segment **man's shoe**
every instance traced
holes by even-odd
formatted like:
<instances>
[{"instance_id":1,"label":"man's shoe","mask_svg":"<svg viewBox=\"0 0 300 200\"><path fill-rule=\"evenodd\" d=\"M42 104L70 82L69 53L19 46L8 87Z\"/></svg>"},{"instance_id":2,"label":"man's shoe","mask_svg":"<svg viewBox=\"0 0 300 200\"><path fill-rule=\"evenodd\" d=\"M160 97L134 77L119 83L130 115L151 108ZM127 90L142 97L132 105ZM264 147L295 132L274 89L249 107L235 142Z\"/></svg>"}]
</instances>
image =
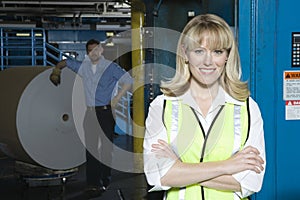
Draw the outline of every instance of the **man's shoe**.
<instances>
[{"instance_id":1,"label":"man's shoe","mask_svg":"<svg viewBox=\"0 0 300 200\"><path fill-rule=\"evenodd\" d=\"M105 188L106 191L108 187L109 187L110 183L111 182L109 177L102 179L101 184L102 182L102 187Z\"/></svg>"},{"instance_id":2,"label":"man's shoe","mask_svg":"<svg viewBox=\"0 0 300 200\"><path fill-rule=\"evenodd\" d=\"M89 186L85 189L85 193L88 198L93 198L101 196L103 193L105 191L103 187L97 186Z\"/></svg>"}]
</instances>

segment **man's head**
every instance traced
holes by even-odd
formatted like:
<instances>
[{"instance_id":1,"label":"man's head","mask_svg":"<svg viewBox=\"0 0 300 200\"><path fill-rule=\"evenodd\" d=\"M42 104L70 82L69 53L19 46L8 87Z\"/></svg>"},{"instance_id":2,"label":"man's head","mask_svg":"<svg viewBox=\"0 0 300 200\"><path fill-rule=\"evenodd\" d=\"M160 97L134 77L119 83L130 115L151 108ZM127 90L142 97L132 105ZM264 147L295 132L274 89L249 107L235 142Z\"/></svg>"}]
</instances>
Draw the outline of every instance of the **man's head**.
<instances>
[{"instance_id":1,"label":"man's head","mask_svg":"<svg viewBox=\"0 0 300 200\"><path fill-rule=\"evenodd\" d=\"M86 44L86 50L87 54L89 57L92 63L96 63L99 62L101 56L103 51L103 49L99 41L94 39L89 40Z\"/></svg>"}]
</instances>

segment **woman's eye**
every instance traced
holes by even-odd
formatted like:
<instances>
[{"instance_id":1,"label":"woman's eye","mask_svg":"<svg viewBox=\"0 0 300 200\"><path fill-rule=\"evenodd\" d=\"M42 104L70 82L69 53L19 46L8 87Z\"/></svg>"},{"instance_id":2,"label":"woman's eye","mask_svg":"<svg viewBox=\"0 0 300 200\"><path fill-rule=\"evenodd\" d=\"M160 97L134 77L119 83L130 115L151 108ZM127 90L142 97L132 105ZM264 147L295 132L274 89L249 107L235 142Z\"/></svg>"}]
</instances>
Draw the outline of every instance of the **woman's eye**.
<instances>
[{"instance_id":1,"label":"woman's eye","mask_svg":"<svg viewBox=\"0 0 300 200\"><path fill-rule=\"evenodd\" d=\"M197 49L193 51L197 54L203 54L204 52L205 51L201 49Z\"/></svg>"},{"instance_id":2,"label":"woman's eye","mask_svg":"<svg viewBox=\"0 0 300 200\"><path fill-rule=\"evenodd\" d=\"M223 54L224 50L214 50L214 52L215 54L219 55Z\"/></svg>"}]
</instances>

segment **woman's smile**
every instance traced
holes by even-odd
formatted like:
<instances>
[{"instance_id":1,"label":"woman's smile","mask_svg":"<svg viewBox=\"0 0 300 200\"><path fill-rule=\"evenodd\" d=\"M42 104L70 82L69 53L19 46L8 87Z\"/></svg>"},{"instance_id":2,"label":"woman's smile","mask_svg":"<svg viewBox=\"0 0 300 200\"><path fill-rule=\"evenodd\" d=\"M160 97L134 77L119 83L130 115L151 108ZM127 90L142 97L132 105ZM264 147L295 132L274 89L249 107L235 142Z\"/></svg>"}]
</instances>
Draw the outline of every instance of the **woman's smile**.
<instances>
[{"instance_id":1,"label":"woman's smile","mask_svg":"<svg viewBox=\"0 0 300 200\"><path fill-rule=\"evenodd\" d=\"M200 73L204 75L208 75L213 74L216 70L216 68L206 68L200 67L202 68L199 68Z\"/></svg>"}]
</instances>

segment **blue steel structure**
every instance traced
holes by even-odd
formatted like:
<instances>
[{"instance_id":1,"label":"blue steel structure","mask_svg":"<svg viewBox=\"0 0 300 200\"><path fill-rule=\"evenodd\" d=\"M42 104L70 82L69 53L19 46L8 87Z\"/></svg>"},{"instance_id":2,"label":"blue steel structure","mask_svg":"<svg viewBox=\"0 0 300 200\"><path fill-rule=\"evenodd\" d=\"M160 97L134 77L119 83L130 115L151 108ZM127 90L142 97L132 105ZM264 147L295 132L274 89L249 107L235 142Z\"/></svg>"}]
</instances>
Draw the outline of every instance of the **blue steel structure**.
<instances>
[{"instance_id":1,"label":"blue steel structure","mask_svg":"<svg viewBox=\"0 0 300 200\"><path fill-rule=\"evenodd\" d=\"M1 51L0 60L0 69L2 70L9 67L28 66L53 66L64 57L72 57L63 52L71 50L76 51L79 55L77 60L83 60L85 52L85 42L92 38L95 38L103 42L106 38L105 31L85 30L46 30L42 28L32 28L10 27L2 27L0 30L0 53ZM52 42L58 44L59 48L52 45Z\"/></svg>"},{"instance_id":2,"label":"blue steel structure","mask_svg":"<svg viewBox=\"0 0 300 200\"><path fill-rule=\"evenodd\" d=\"M55 66L56 62L60 60L64 57L69 57L69 56L57 48L53 46L46 42L46 33L44 29L40 28L22 28L2 27L0 30L0 53L1 51L0 60L1 61L0 66L1 70L11 67L26 66Z\"/></svg>"},{"instance_id":3,"label":"blue steel structure","mask_svg":"<svg viewBox=\"0 0 300 200\"><path fill-rule=\"evenodd\" d=\"M16 29L12 28L1 28L0 31L1 58L1 70L2 70L10 66L29 65L33 66L38 65L46 65L45 60L46 62L45 55L45 32L43 29L35 28L20 28Z\"/></svg>"},{"instance_id":4,"label":"blue steel structure","mask_svg":"<svg viewBox=\"0 0 300 200\"><path fill-rule=\"evenodd\" d=\"M263 5L266 4L255 0L243 0L239 2L239 11L238 20L239 18L238 31L239 47L241 56L241 60L243 68L243 78L249 81L249 85L251 90L251 96L257 101L260 106L264 123L266 146L267 165L264 183L263 186L262 191L254 195L254 199L272 199L276 200L277 196L276 186L277 179L276 164L276 137L277 133L276 110L278 103L276 90L277 92L278 83L274 78L276 71L276 65L274 48L275 42L275 12L274 3L267 3L270 5ZM264 16L263 10L269 15ZM269 30L267 33L265 29Z\"/></svg>"},{"instance_id":5,"label":"blue steel structure","mask_svg":"<svg viewBox=\"0 0 300 200\"><path fill-rule=\"evenodd\" d=\"M300 199L299 181L300 175L300 162L298 154L299 148L299 132L300 120L286 120L285 115L285 102L283 98L283 72L287 70L300 70L300 68L292 67L291 58L292 40L291 36L293 32L300 32L299 13L300 1L296 0L277 0L273 1L265 0L239 0L238 7L238 38L242 64L243 68L243 78L249 81L252 94L260 106L264 122L267 159L267 165L265 178L262 191L255 195L253 199L260 200L293 200Z\"/></svg>"}]
</instances>

